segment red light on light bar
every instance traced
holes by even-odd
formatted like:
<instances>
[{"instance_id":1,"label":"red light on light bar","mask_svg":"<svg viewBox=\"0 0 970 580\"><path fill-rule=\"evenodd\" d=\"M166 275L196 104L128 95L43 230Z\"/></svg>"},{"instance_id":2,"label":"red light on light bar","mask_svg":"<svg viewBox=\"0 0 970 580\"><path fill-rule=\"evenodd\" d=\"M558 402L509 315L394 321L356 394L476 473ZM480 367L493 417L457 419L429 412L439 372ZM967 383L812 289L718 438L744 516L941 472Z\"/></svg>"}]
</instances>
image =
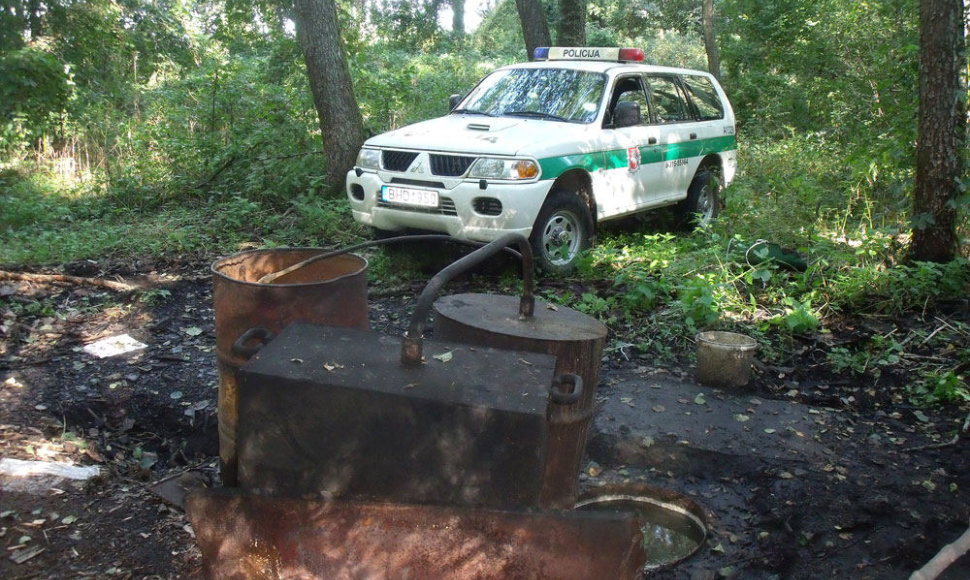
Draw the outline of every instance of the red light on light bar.
<instances>
[{"instance_id":1,"label":"red light on light bar","mask_svg":"<svg viewBox=\"0 0 970 580\"><path fill-rule=\"evenodd\" d=\"M618 60L623 61L634 61L639 62L644 60L644 53L642 49L636 48L621 48L619 51L619 55Z\"/></svg>"}]
</instances>

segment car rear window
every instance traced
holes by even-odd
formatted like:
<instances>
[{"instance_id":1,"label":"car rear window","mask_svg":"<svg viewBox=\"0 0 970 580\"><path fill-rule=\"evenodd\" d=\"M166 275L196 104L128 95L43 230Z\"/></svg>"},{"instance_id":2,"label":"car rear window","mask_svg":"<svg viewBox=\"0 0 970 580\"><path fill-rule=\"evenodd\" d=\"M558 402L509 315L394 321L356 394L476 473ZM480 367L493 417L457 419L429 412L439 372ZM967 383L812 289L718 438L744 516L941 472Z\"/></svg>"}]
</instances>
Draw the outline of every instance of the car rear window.
<instances>
[{"instance_id":1,"label":"car rear window","mask_svg":"<svg viewBox=\"0 0 970 580\"><path fill-rule=\"evenodd\" d=\"M697 110L700 120L715 120L724 118L724 110L720 99L711 81L707 77L688 75L684 75L683 80L691 100Z\"/></svg>"}]
</instances>

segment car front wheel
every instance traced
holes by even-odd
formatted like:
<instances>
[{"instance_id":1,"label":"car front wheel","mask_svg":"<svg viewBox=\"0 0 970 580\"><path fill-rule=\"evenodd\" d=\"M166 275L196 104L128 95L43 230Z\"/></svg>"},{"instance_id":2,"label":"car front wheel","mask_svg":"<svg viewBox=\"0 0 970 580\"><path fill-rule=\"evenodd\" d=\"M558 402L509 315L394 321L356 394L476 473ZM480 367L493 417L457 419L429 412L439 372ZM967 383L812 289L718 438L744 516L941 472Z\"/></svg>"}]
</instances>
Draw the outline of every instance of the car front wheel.
<instances>
[{"instance_id":1,"label":"car front wheel","mask_svg":"<svg viewBox=\"0 0 970 580\"><path fill-rule=\"evenodd\" d=\"M720 182L715 173L707 169L700 169L689 186L687 198L677 206L678 219L684 226L704 226L717 217L721 203L720 196L721 191Z\"/></svg>"},{"instance_id":2,"label":"car front wheel","mask_svg":"<svg viewBox=\"0 0 970 580\"><path fill-rule=\"evenodd\" d=\"M542 207L534 224L532 233L530 238L537 266L544 271L554 274L568 274L575 269L577 259L581 252L589 247L592 230L592 221L588 207L577 194L564 190L557 190L552 193Z\"/></svg>"}]
</instances>

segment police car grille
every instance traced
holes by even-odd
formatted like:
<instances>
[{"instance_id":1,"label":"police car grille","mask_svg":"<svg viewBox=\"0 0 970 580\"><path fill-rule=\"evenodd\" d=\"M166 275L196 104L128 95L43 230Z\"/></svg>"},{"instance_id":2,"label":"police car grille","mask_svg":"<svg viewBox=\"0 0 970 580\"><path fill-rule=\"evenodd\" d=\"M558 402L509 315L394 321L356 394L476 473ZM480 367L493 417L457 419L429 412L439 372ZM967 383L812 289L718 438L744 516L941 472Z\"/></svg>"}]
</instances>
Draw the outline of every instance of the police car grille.
<instances>
[{"instance_id":1,"label":"police car grille","mask_svg":"<svg viewBox=\"0 0 970 580\"><path fill-rule=\"evenodd\" d=\"M382 153L382 164L384 169L390 171L402 172L407 170L407 169L418 155L418 153L405 151L384 150Z\"/></svg>"},{"instance_id":2,"label":"police car grille","mask_svg":"<svg viewBox=\"0 0 970 580\"><path fill-rule=\"evenodd\" d=\"M456 177L464 175L470 165L477 158L473 157L448 155L430 154L430 161L432 174L441 176Z\"/></svg>"},{"instance_id":3,"label":"police car grille","mask_svg":"<svg viewBox=\"0 0 970 580\"><path fill-rule=\"evenodd\" d=\"M387 207L402 211L453 216L458 215L454 201L447 197L441 196L439 199L439 206L436 208L432 208L410 207L390 204L383 201L378 201L377 205L381 207Z\"/></svg>"}]
</instances>

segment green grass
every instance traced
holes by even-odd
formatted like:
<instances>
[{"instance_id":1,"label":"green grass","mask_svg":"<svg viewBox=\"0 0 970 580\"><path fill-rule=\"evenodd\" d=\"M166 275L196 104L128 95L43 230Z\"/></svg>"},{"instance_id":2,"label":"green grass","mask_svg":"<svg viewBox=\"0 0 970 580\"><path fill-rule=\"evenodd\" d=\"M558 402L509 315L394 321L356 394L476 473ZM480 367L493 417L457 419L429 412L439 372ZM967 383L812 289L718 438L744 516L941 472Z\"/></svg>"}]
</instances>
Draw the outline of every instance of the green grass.
<instances>
[{"instance_id":1,"label":"green grass","mask_svg":"<svg viewBox=\"0 0 970 580\"><path fill-rule=\"evenodd\" d=\"M0 198L0 263L6 267L54 265L77 260L111 258L124 260L138 256L217 255L252 246L269 247L288 245L336 246L361 239L365 232L353 222L346 204L308 196L300 196L283 209L237 196L219 199L170 201L158 206L131 204L129 198L109 195L90 185L64 182L42 172L29 173L9 171L0 176L0 188L5 192Z\"/></svg>"}]
</instances>

